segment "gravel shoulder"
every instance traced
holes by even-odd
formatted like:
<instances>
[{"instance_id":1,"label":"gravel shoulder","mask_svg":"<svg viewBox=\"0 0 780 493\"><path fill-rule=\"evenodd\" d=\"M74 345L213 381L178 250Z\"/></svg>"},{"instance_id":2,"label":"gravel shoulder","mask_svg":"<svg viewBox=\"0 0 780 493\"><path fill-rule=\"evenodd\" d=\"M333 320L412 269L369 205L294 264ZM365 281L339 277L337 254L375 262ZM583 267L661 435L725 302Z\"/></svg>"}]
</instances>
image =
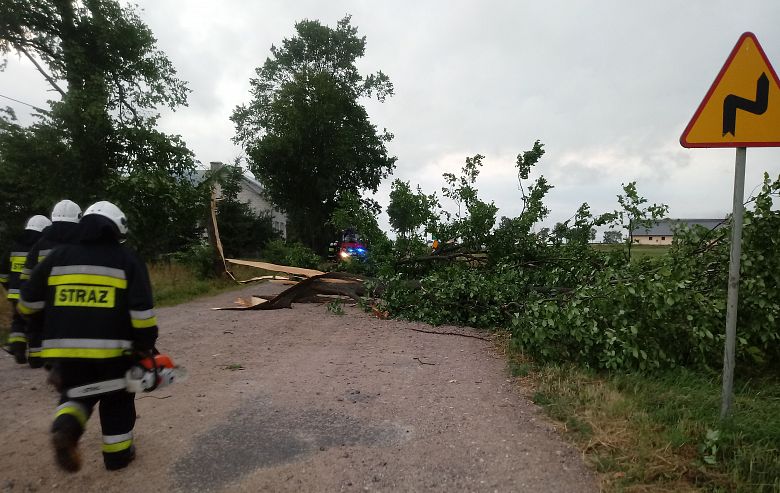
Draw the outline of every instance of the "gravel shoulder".
<instances>
[{"instance_id":1,"label":"gravel shoulder","mask_svg":"<svg viewBox=\"0 0 780 493\"><path fill-rule=\"evenodd\" d=\"M0 354L0 492L47 491L227 491L492 491L589 492L598 490L595 477L583 463L579 453L560 439L536 406L527 400L506 374L506 362L487 341L457 336L420 333L413 329L475 333L466 329L374 318L350 306L341 317L330 313L324 306L299 304L288 310L258 311L212 311L213 306L229 306L237 296L280 291L279 286L261 285L157 311L162 333L157 347L189 370L189 380L136 398L138 459L127 470L111 473L102 468L99 424L95 414L80 445L85 465L78 474L66 474L57 469L49 444L48 428L56 405L56 393L46 385L44 372L16 365L11 358Z\"/></svg>"}]
</instances>

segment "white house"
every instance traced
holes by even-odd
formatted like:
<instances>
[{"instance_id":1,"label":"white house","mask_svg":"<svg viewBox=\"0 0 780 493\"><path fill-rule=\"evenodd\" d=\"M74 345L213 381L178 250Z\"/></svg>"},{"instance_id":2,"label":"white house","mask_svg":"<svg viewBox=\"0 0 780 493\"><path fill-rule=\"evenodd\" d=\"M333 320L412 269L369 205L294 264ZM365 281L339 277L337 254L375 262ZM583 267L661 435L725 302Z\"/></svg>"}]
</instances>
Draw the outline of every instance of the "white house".
<instances>
[{"instance_id":1,"label":"white house","mask_svg":"<svg viewBox=\"0 0 780 493\"><path fill-rule=\"evenodd\" d=\"M251 209L258 215L267 214L271 215L273 227L277 231L285 238L287 237L287 215L279 211L266 199L263 186L259 182L244 174L241 178L240 189L237 198L240 202L248 203ZM196 170L192 180L198 183L202 182L205 178L206 170ZM210 162L210 167L211 171L216 171L225 165L221 162ZM217 199L222 194L217 184L216 193Z\"/></svg>"}]
</instances>

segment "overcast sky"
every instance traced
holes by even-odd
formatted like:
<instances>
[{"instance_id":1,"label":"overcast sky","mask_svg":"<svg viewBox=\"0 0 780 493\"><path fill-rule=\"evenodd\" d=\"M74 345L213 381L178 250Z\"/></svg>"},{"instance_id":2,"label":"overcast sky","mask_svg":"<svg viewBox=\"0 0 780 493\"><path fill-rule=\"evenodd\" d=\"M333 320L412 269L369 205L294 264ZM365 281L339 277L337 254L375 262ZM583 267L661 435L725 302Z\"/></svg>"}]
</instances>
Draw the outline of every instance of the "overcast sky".
<instances>
[{"instance_id":1,"label":"overcast sky","mask_svg":"<svg viewBox=\"0 0 780 493\"><path fill-rule=\"evenodd\" d=\"M270 54L269 47L294 34L294 22L309 18L332 26L347 13L367 41L366 55L358 64L365 74L382 69L395 85L395 96L382 103L365 101L373 123L396 134L388 149L398 160L394 177L420 184L427 193L440 189L442 172L459 170L466 156L481 153L487 157L478 184L482 197L494 200L502 215L515 216L521 207L514 165L515 156L540 139L547 152L537 169L555 186L546 203L553 211L547 225L569 218L582 202L588 202L595 214L615 209L621 183L637 180L639 192L651 201L669 204L671 217L722 217L731 210L735 150L731 149L683 149L678 142L681 134L742 32L754 32L776 70L780 65L780 1L748 1L470 1L204 1L140 0L141 16L192 91L188 107L163 115L162 130L182 135L200 162L229 161L243 153L230 142L235 130L228 118L235 106L249 101L249 79ZM53 97L41 76L24 60L11 56L7 70L0 74L0 93L38 106ZM746 195L759 185L764 170L776 179L780 173L780 148L750 148L747 153ZM386 181L375 198L387 205L390 179ZM30 109L3 99L23 117Z\"/></svg>"}]
</instances>

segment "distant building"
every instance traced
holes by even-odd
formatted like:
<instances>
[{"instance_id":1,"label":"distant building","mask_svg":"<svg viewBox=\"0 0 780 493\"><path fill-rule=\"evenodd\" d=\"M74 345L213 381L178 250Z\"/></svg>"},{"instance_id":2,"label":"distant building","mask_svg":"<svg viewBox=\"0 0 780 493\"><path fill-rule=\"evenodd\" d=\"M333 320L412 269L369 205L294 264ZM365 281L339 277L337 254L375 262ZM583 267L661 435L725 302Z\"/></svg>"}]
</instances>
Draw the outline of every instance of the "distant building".
<instances>
[{"instance_id":1,"label":"distant building","mask_svg":"<svg viewBox=\"0 0 780 493\"><path fill-rule=\"evenodd\" d=\"M263 186L257 181L243 174L241 180L241 188L238 194L237 200L248 203L250 207L257 215L270 214L274 229L278 232L285 238L287 237L287 215L279 211L266 199ZM196 183L202 182L205 178L206 170L196 170L191 179ZM225 165L220 162L210 162L210 167L211 171L216 171ZM220 189L217 184L216 195L218 199L220 196Z\"/></svg>"},{"instance_id":2,"label":"distant building","mask_svg":"<svg viewBox=\"0 0 780 493\"><path fill-rule=\"evenodd\" d=\"M710 229L715 229L724 226L726 220L722 219L663 219L648 228L641 227L637 228L632 231L632 239L635 244L646 245L671 245L676 230L682 227L687 228L697 225Z\"/></svg>"}]
</instances>

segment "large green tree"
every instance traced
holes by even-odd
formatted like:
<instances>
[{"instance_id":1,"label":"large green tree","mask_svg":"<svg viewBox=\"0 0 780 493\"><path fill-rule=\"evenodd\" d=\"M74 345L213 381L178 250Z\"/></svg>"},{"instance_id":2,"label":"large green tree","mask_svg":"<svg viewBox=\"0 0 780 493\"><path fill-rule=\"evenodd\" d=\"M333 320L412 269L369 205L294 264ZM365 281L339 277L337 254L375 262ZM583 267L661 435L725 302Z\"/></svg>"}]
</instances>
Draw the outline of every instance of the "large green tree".
<instances>
[{"instance_id":1,"label":"large green tree","mask_svg":"<svg viewBox=\"0 0 780 493\"><path fill-rule=\"evenodd\" d=\"M203 198L187 178L194 165L193 155L178 136L167 135L157 130L158 108L165 106L172 108L185 104L188 90L168 59L156 46L156 39L132 7L124 7L114 0L0 0L0 51L4 54L15 53L30 60L49 84L58 98L49 102L49 110L38 110L36 124L23 127L8 113L0 119L0 207L9 212L0 227L13 232L30 213L45 213L56 200L67 197L86 205L98 198L116 201L129 215L133 242L146 254L178 248L194 235L197 207L192 207Z\"/></svg>"},{"instance_id":2,"label":"large green tree","mask_svg":"<svg viewBox=\"0 0 780 493\"><path fill-rule=\"evenodd\" d=\"M382 101L394 91L388 76L380 72L363 77L356 68L356 60L365 55L366 37L359 37L348 16L338 21L335 29L315 21L305 20L296 24L296 35L271 48L271 56L256 71L257 77L250 80L252 101L235 109L232 119L236 127L235 141L245 147L251 171L265 186L271 200L288 214L291 232L317 251L323 251L331 235L329 219L343 196L369 190L375 192L382 179L392 172L396 158L389 156L385 145L393 136L385 130L380 132L371 122L361 99L374 96Z\"/></svg>"}]
</instances>

